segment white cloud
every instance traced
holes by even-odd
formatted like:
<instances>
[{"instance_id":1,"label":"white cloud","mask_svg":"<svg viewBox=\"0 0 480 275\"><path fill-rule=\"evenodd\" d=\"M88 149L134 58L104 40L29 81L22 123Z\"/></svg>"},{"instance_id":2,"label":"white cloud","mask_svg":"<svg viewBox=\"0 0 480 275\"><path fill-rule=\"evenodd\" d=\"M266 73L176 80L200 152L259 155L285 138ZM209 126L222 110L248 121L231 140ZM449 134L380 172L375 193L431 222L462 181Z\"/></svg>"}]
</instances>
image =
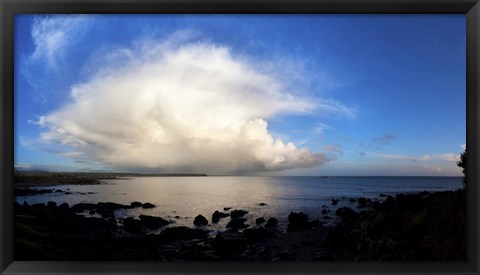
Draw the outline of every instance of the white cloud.
<instances>
[{"instance_id":1,"label":"white cloud","mask_svg":"<svg viewBox=\"0 0 480 275\"><path fill-rule=\"evenodd\" d=\"M36 17L34 18L31 31L31 35L35 46L35 50L30 57L30 60L35 61L46 61L47 65L52 68L56 68L58 63L63 57L64 51L70 44L75 43L86 29L88 25L89 17L84 15L54 15L56 16Z\"/></svg>"},{"instance_id":2,"label":"white cloud","mask_svg":"<svg viewBox=\"0 0 480 275\"><path fill-rule=\"evenodd\" d=\"M463 150L466 150L466 144L462 144L460 145Z\"/></svg>"},{"instance_id":3,"label":"white cloud","mask_svg":"<svg viewBox=\"0 0 480 275\"><path fill-rule=\"evenodd\" d=\"M275 75L258 69L256 65L262 63L234 56L229 48L209 43L177 42L169 40L162 43L145 43L136 48L113 50L108 62L89 81L75 85L71 90L71 102L38 120L49 128L40 135L42 140L56 145L61 144L73 149L66 157L85 156L92 161L127 169L150 169L156 171L222 173L242 173L316 166L332 160L322 153L315 153L305 148L297 148L294 144L274 138L268 129L267 120L279 114L308 114L312 112L332 112L350 114L349 109L336 102L303 97L296 91L286 90L290 85ZM121 56L121 64L116 59L111 56Z\"/></svg>"}]
</instances>

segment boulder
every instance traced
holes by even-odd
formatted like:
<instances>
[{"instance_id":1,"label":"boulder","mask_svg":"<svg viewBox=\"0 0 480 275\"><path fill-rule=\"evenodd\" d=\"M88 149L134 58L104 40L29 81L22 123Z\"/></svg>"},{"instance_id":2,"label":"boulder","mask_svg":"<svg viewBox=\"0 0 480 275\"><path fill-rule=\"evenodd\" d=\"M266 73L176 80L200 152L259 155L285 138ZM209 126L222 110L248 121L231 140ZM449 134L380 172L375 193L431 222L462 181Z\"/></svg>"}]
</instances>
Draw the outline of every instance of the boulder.
<instances>
[{"instance_id":1,"label":"boulder","mask_svg":"<svg viewBox=\"0 0 480 275\"><path fill-rule=\"evenodd\" d=\"M231 210L231 215L232 219L239 218L243 216L249 212L242 210L233 210L232 212Z\"/></svg>"},{"instance_id":2,"label":"boulder","mask_svg":"<svg viewBox=\"0 0 480 275\"><path fill-rule=\"evenodd\" d=\"M359 214L352 209L347 207L343 207L338 209L337 210L335 213L337 216L341 217L342 221L342 223L351 225L359 219Z\"/></svg>"},{"instance_id":3,"label":"boulder","mask_svg":"<svg viewBox=\"0 0 480 275\"><path fill-rule=\"evenodd\" d=\"M214 223L218 223L220 219L225 217L230 216L226 213L220 212L219 211L215 211L212 215L212 222Z\"/></svg>"},{"instance_id":4,"label":"boulder","mask_svg":"<svg viewBox=\"0 0 480 275\"><path fill-rule=\"evenodd\" d=\"M148 202L143 204L142 203L142 208L144 209L148 209L156 207L155 205Z\"/></svg>"},{"instance_id":5,"label":"boulder","mask_svg":"<svg viewBox=\"0 0 480 275\"><path fill-rule=\"evenodd\" d=\"M195 217L194 222L193 222L195 226L201 226L206 225L208 224L208 220L202 215L199 215Z\"/></svg>"},{"instance_id":6,"label":"boulder","mask_svg":"<svg viewBox=\"0 0 480 275\"><path fill-rule=\"evenodd\" d=\"M278 220L275 218L269 218L266 223L265 226L266 228L270 227L274 227L278 226Z\"/></svg>"},{"instance_id":7,"label":"boulder","mask_svg":"<svg viewBox=\"0 0 480 275\"><path fill-rule=\"evenodd\" d=\"M142 203L137 201L133 201L135 202L131 202L130 206L135 208L138 207L142 207Z\"/></svg>"},{"instance_id":8,"label":"boulder","mask_svg":"<svg viewBox=\"0 0 480 275\"><path fill-rule=\"evenodd\" d=\"M288 225L287 232L291 232L300 231L306 230L310 228L308 215L307 215L302 212L297 213L293 212L291 212L288 217L289 224Z\"/></svg>"},{"instance_id":9,"label":"boulder","mask_svg":"<svg viewBox=\"0 0 480 275\"><path fill-rule=\"evenodd\" d=\"M232 219L226 226L226 228L232 228L230 229L236 230L246 228L250 225L245 224L246 220L247 219L241 218L235 218L237 219Z\"/></svg>"},{"instance_id":10,"label":"boulder","mask_svg":"<svg viewBox=\"0 0 480 275\"><path fill-rule=\"evenodd\" d=\"M160 217L149 216L145 215L141 215L139 216L142 226L154 230L166 225L168 225L170 222Z\"/></svg>"}]
</instances>

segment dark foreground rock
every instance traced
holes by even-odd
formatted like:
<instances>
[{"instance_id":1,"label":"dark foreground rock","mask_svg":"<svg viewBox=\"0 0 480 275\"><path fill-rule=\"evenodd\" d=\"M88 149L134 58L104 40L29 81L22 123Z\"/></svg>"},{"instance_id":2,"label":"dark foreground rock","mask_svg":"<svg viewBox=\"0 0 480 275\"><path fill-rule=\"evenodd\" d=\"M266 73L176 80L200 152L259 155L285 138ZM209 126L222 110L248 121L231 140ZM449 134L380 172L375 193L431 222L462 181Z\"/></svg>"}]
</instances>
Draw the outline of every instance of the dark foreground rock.
<instances>
[{"instance_id":1,"label":"dark foreground rock","mask_svg":"<svg viewBox=\"0 0 480 275\"><path fill-rule=\"evenodd\" d=\"M291 213L288 218L290 231L285 232L278 225L278 220L271 218L254 227L250 227L244 215L230 219L225 232L208 231L203 228L175 227L163 218L143 215L138 218L126 218L118 221L116 217L99 218L84 216L89 211L108 213L125 208L141 207L137 204L124 205L112 203L68 205L55 203L27 205L14 204L15 221L14 260L75 260L94 261L98 260L161 261L258 261L369 260L430 260L453 261L465 260L466 237L465 214L465 190L453 192L443 192L390 196L382 202L367 202L367 206L360 212L344 207L336 211L339 222L334 228L325 227L317 220L311 221L305 213Z\"/></svg>"},{"instance_id":2,"label":"dark foreground rock","mask_svg":"<svg viewBox=\"0 0 480 275\"><path fill-rule=\"evenodd\" d=\"M372 203L375 210L365 211L358 213L349 208L342 208L337 210L336 214L341 217L341 223L327 236L326 245L330 254L334 260L433 260L451 261L465 260L466 254L466 232L465 213L466 207L465 190L415 194L409 195L399 194L394 197L390 196L382 203ZM361 205L367 204L368 200L362 201Z\"/></svg>"}]
</instances>

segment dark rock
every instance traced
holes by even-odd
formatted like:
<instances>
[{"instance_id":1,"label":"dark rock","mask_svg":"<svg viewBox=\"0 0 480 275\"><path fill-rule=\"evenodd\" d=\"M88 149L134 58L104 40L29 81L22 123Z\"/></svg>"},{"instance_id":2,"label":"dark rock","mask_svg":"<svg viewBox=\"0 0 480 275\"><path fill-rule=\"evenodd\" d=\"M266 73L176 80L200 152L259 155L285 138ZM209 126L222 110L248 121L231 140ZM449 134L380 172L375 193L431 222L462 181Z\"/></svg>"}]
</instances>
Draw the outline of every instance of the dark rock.
<instances>
[{"instance_id":1,"label":"dark rock","mask_svg":"<svg viewBox=\"0 0 480 275\"><path fill-rule=\"evenodd\" d=\"M90 216L91 215L94 215L95 213L95 211L93 209L89 211Z\"/></svg>"},{"instance_id":2,"label":"dark rock","mask_svg":"<svg viewBox=\"0 0 480 275\"><path fill-rule=\"evenodd\" d=\"M50 201L47 203L47 207L52 208L56 208L57 206L58 205L54 202Z\"/></svg>"},{"instance_id":3,"label":"dark rock","mask_svg":"<svg viewBox=\"0 0 480 275\"><path fill-rule=\"evenodd\" d=\"M237 219L232 219L226 226L226 228L230 228L234 230L238 230L241 229L246 228L250 225L246 224L245 225L246 219L242 218L235 218Z\"/></svg>"},{"instance_id":4,"label":"dark rock","mask_svg":"<svg viewBox=\"0 0 480 275\"><path fill-rule=\"evenodd\" d=\"M155 205L147 202L147 203L142 204L142 208L147 209L153 208L156 207Z\"/></svg>"},{"instance_id":5,"label":"dark rock","mask_svg":"<svg viewBox=\"0 0 480 275\"><path fill-rule=\"evenodd\" d=\"M260 206L267 206L267 204L265 203L259 203Z\"/></svg>"},{"instance_id":6,"label":"dark rock","mask_svg":"<svg viewBox=\"0 0 480 275\"><path fill-rule=\"evenodd\" d=\"M242 234L231 232L225 232L216 235L214 244L214 248L222 255L231 256L231 255L240 254L246 250L248 243L247 238Z\"/></svg>"},{"instance_id":7,"label":"dark rock","mask_svg":"<svg viewBox=\"0 0 480 275\"><path fill-rule=\"evenodd\" d=\"M142 226L149 228L154 230L166 225L168 225L170 222L159 217L150 216L144 215L140 215L139 217L142 224Z\"/></svg>"},{"instance_id":8,"label":"dark rock","mask_svg":"<svg viewBox=\"0 0 480 275\"><path fill-rule=\"evenodd\" d=\"M66 192L63 194L68 195L73 194L70 192Z\"/></svg>"},{"instance_id":9,"label":"dark rock","mask_svg":"<svg viewBox=\"0 0 480 275\"><path fill-rule=\"evenodd\" d=\"M160 233L160 237L165 240L169 241L176 240L184 240L201 239L207 237L207 232L198 228L194 229L182 226L178 227L174 227L165 229Z\"/></svg>"},{"instance_id":10,"label":"dark rock","mask_svg":"<svg viewBox=\"0 0 480 275\"><path fill-rule=\"evenodd\" d=\"M323 215L324 213L324 215L328 213L328 210L327 209L323 209L321 212Z\"/></svg>"},{"instance_id":11,"label":"dark rock","mask_svg":"<svg viewBox=\"0 0 480 275\"><path fill-rule=\"evenodd\" d=\"M286 250L279 253L275 256L273 260L274 262L279 261L293 261L296 259L295 252L291 250Z\"/></svg>"},{"instance_id":12,"label":"dark rock","mask_svg":"<svg viewBox=\"0 0 480 275\"><path fill-rule=\"evenodd\" d=\"M367 204L367 199L365 198L360 198L359 197L358 202L359 207L365 207Z\"/></svg>"},{"instance_id":13,"label":"dark rock","mask_svg":"<svg viewBox=\"0 0 480 275\"><path fill-rule=\"evenodd\" d=\"M275 218L269 218L267 221L267 223L265 225L266 228L273 227L274 227L278 226L278 220Z\"/></svg>"},{"instance_id":14,"label":"dark rock","mask_svg":"<svg viewBox=\"0 0 480 275\"><path fill-rule=\"evenodd\" d=\"M223 211L227 211L231 209L231 207L224 207L223 209L225 210Z\"/></svg>"},{"instance_id":15,"label":"dark rock","mask_svg":"<svg viewBox=\"0 0 480 275\"><path fill-rule=\"evenodd\" d=\"M134 219L133 217L130 217L123 219L123 225L126 231L134 233L137 233L141 231L141 226L142 224L140 220Z\"/></svg>"},{"instance_id":16,"label":"dark rock","mask_svg":"<svg viewBox=\"0 0 480 275\"><path fill-rule=\"evenodd\" d=\"M57 193L59 193L64 192L62 190L58 189L54 191Z\"/></svg>"},{"instance_id":17,"label":"dark rock","mask_svg":"<svg viewBox=\"0 0 480 275\"><path fill-rule=\"evenodd\" d=\"M215 211L212 215L212 222L214 223L218 223L221 217L222 218L229 216L227 213L219 212L220 211Z\"/></svg>"},{"instance_id":18,"label":"dark rock","mask_svg":"<svg viewBox=\"0 0 480 275\"><path fill-rule=\"evenodd\" d=\"M320 227L322 223L317 219L315 220L314 220L310 222L309 223L309 227L312 228L316 228Z\"/></svg>"},{"instance_id":19,"label":"dark rock","mask_svg":"<svg viewBox=\"0 0 480 275\"><path fill-rule=\"evenodd\" d=\"M199 215L195 217L194 222L193 222L195 226L199 226L208 225L208 221L203 215Z\"/></svg>"},{"instance_id":20,"label":"dark rock","mask_svg":"<svg viewBox=\"0 0 480 275\"><path fill-rule=\"evenodd\" d=\"M338 208L335 214L340 217L341 217L342 221L342 223L347 224L351 224L358 220L359 216L353 209L347 207Z\"/></svg>"},{"instance_id":21,"label":"dark rock","mask_svg":"<svg viewBox=\"0 0 480 275\"><path fill-rule=\"evenodd\" d=\"M180 219L181 217L177 215L178 216L173 217L176 219Z\"/></svg>"},{"instance_id":22,"label":"dark rock","mask_svg":"<svg viewBox=\"0 0 480 275\"><path fill-rule=\"evenodd\" d=\"M382 193L381 195L380 193L380 197L387 197L387 195L386 195Z\"/></svg>"},{"instance_id":23,"label":"dark rock","mask_svg":"<svg viewBox=\"0 0 480 275\"><path fill-rule=\"evenodd\" d=\"M137 201L133 201L135 202L131 202L130 206L133 207L142 207L142 203Z\"/></svg>"},{"instance_id":24,"label":"dark rock","mask_svg":"<svg viewBox=\"0 0 480 275\"><path fill-rule=\"evenodd\" d=\"M337 205L339 201L339 199L332 199L331 202L332 205Z\"/></svg>"},{"instance_id":25,"label":"dark rock","mask_svg":"<svg viewBox=\"0 0 480 275\"><path fill-rule=\"evenodd\" d=\"M230 213L232 219L239 218L243 216L249 212L242 210L235 210L231 211L231 215Z\"/></svg>"},{"instance_id":26,"label":"dark rock","mask_svg":"<svg viewBox=\"0 0 480 275\"><path fill-rule=\"evenodd\" d=\"M245 229L243 232L244 236L246 237L248 242L251 243L256 244L260 242L264 242L273 237L273 232L269 230L267 230L263 228L253 228L251 229Z\"/></svg>"},{"instance_id":27,"label":"dark rock","mask_svg":"<svg viewBox=\"0 0 480 275\"><path fill-rule=\"evenodd\" d=\"M302 212L297 213L293 212L291 212L288 217L289 224L288 225L287 232L290 232L301 231L309 229L310 227L308 220L309 220L308 215L307 215Z\"/></svg>"},{"instance_id":28,"label":"dark rock","mask_svg":"<svg viewBox=\"0 0 480 275\"><path fill-rule=\"evenodd\" d=\"M257 218L256 221L256 225L258 225L262 224L266 222L265 218L261 217L259 218Z\"/></svg>"},{"instance_id":29,"label":"dark rock","mask_svg":"<svg viewBox=\"0 0 480 275\"><path fill-rule=\"evenodd\" d=\"M355 202L357 200L353 198L350 198L349 201L351 202Z\"/></svg>"}]
</instances>

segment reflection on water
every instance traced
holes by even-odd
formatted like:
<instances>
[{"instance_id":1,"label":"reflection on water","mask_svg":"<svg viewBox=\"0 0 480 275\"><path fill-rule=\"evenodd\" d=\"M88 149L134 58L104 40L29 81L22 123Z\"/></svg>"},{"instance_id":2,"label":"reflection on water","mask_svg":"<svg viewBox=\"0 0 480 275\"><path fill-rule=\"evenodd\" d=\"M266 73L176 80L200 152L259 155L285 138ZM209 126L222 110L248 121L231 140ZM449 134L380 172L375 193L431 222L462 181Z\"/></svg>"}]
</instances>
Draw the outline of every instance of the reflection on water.
<instances>
[{"instance_id":1,"label":"reflection on water","mask_svg":"<svg viewBox=\"0 0 480 275\"><path fill-rule=\"evenodd\" d=\"M225 206L234 209L243 209L251 212L245 216L251 224L256 217L277 217L280 221L280 225L284 225L290 211L302 211L308 214L313 218L320 218L323 204L334 210L331 204L331 198L341 198L340 202L336 207L347 205L355 207L355 203L349 202L348 198L355 197L363 197L378 198L380 194L390 194L427 191L454 190L461 187L461 178L457 177L331 177L327 178L313 177L135 177L104 181L108 184L98 185L65 185L41 188L58 189L73 193L68 195L64 193L55 193L25 197L16 197L17 202L21 203L26 202L30 204L53 201L58 204L67 203L71 206L78 203L112 202L126 204L136 201L153 203L158 207L151 209L136 209L117 211L116 216L136 216L143 214L163 217L176 222L173 226L183 225L192 226L193 218L200 213L210 220L213 212L217 210L222 211ZM224 228L227 219L223 219L218 225L209 225L213 229ZM259 203L266 203L266 206L260 206Z\"/></svg>"}]
</instances>

